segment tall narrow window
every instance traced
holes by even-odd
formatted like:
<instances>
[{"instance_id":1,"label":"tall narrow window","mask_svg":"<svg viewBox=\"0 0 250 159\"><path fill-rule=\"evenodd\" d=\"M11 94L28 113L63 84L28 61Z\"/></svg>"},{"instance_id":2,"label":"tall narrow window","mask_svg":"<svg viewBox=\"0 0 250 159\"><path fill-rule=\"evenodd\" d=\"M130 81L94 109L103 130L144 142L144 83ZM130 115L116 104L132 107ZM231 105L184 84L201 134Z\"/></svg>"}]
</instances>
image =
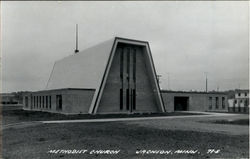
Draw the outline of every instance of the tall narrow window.
<instances>
[{"instance_id":1,"label":"tall narrow window","mask_svg":"<svg viewBox=\"0 0 250 159\"><path fill-rule=\"evenodd\" d=\"M136 49L134 49L133 54L133 79L135 83L136 81Z\"/></svg>"},{"instance_id":2,"label":"tall narrow window","mask_svg":"<svg viewBox=\"0 0 250 159\"><path fill-rule=\"evenodd\" d=\"M57 110L62 110L62 95L56 95L56 106Z\"/></svg>"},{"instance_id":3,"label":"tall narrow window","mask_svg":"<svg viewBox=\"0 0 250 159\"><path fill-rule=\"evenodd\" d=\"M120 54L120 78L123 79L123 64L124 66L123 62L124 64L123 60L124 60L123 56L124 52L123 54L123 49L121 49Z\"/></svg>"},{"instance_id":4,"label":"tall narrow window","mask_svg":"<svg viewBox=\"0 0 250 159\"><path fill-rule=\"evenodd\" d=\"M209 108L211 111L212 107L212 97L209 97Z\"/></svg>"},{"instance_id":5,"label":"tall narrow window","mask_svg":"<svg viewBox=\"0 0 250 159\"><path fill-rule=\"evenodd\" d=\"M36 107L36 97L35 95L33 100L34 104L34 107Z\"/></svg>"},{"instance_id":6,"label":"tall narrow window","mask_svg":"<svg viewBox=\"0 0 250 159\"><path fill-rule=\"evenodd\" d=\"M30 108L34 107L33 106L33 96L31 94L30 99Z\"/></svg>"},{"instance_id":7,"label":"tall narrow window","mask_svg":"<svg viewBox=\"0 0 250 159\"><path fill-rule=\"evenodd\" d=\"M37 106L38 108L38 104L39 96L37 96ZM41 97L40 99L39 103L41 101Z\"/></svg>"},{"instance_id":8,"label":"tall narrow window","mask_svg":"<svg viewBox=\"0 0 250 159\"><path fill-rule=\"evenodd\" d=\"M129 89L126 89L126 109L129 110Z\"/></svg>"},{"instance_id":9,"label":"tall narrow window","mask_svg":"<svg viewBox=\"0 0 250 159\"><path fill-rule=\"evenodd\" d=\"M222 97L222 109L225 109L225 97Z\"/></svg>"},{"instance_id":10,"label":"tall narrow window","mask_svg":"<svg viewBox=\"0 0 250 159\"><path fill-rule=\"evenodd\" d=\"M40 95L39 98L39 107L41 108L42 101L40 100L42 99Z\"/></svg>"},{"instance_id":11,"label":"tall narrow window","mask_svg":"<svg viewBox=\"0 0 250 159\"><path fill-rule=\"evenodd\" d=\"M45 99L43 95L42 97L42 105L43 109L45 105Z\"/></svg>"},{"instance_id":12,"label":"tall narrow window","mask_svg":"<svg viewBox=\"0 0 250 159\"><path fill-rule=\"evenodd\" d=\"M120 110L124 109L123 108L123 89L120 89Z\"/></svg>"},{"instance_id":13,"label":"tall narrow window","mask_svg":"<svg viewBox=\"0 0 250 159\"><path fill-rule=\"evenodd\" d=\"M28 107L28 97L26 95L25 100L25 107Z\"/></svg>"},{"instance_id":14,"label":"tall narrow window","mask_svg":"<svg viewBox=\"0 0 250 159\"><path fill-rule=\"evenodd\" d=\"M248 104L248 99L246 99L244 103L244 107L245 105L247 108Z\"/></svg>"},{"instance_id":15,"label":"tall narrow window","mask_svg":"<svg viewBox=\"0 0 250 159\"><path fill-rule=\"evenodd\" d=\"M133 89L130 89L130 103L131 101L130 108L131 106L130 111L131 113L133 109Z\"/></svg>"},{"instance_id":16,"label":"tall narrow window","mask_svg":"<svg viewBox=\"0 0 250 159\"><path fill-rule=\"evenodd\" d=\"M36 107L36 100L34 99L36 99L34 95L33 97L34 107Z\"/></svg>"},{"instance_id":17,"label":"tall narrow window","mask_svg":"<svg viewBox=\"0 0 250 159\"><path fill-rule=\"evenodd\" d=\"M137 90L133 89L133 94L132 92L133 96L133 105L132 103L133 107L133 110L136 110L136 91Z\"/></svg>"},{"instance_id":18,"label":"tall narrow window","mask_svg":"<svg viewBox=\"0 0 250 159\"><path fill-rule=\"evenodd\" d=\"M130 50L128 47L127 52L127 80L130 81Z\"/></svg>"},{"instance_id":19,"label":"tall narrow window","mask_svg":"<svg viewBox=\"0 0 250 159\"><path fill-rule=\"evenodd\" d=\"M46 110L48 107L48 96L46 96Z\"/></svg>"},{"instance_id":20,"label":"tall narrow window","mask_svg":"<svg viewBox=\"0 0 250 159\"><path fill-rule=\"evenodd\" d=\"M219 100L217 96L216 98L216 109L220 108L219 107L219 101L217 100Z\"/></svg>"},{"instance_id":21,"label":"tall narrow window","mask_svg":"<svg viewBox=\"0 0 250 159\"><path fill-rule=\"evenodd\" d=\"M49 96L49 107L51 110L51 96Z\"/></svg>"}]
</instances>

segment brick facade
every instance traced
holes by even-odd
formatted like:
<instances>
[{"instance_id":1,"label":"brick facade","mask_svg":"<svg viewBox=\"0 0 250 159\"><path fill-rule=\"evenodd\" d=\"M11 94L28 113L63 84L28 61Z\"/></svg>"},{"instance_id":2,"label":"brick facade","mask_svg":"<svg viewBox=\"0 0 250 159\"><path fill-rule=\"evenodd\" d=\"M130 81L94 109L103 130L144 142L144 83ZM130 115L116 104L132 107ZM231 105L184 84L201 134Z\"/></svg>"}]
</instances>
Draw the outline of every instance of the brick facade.
<instances>
[{"instance_id":1,"label":"brick facade","mask_svg":"<svg viewBox=\"0 0 250 159\"><path fill-rule=\"evenodd\" d=\"M182 92L166 91L162 91L162 96L164 101L164 105L166 109L167 112L171 112L175 111L175 98L178 97L184 97L188 98L188 111L204 111L227 112L228 110L227 94L213 92L209 93L199 92Z\"/></svg>"}]
</instances>

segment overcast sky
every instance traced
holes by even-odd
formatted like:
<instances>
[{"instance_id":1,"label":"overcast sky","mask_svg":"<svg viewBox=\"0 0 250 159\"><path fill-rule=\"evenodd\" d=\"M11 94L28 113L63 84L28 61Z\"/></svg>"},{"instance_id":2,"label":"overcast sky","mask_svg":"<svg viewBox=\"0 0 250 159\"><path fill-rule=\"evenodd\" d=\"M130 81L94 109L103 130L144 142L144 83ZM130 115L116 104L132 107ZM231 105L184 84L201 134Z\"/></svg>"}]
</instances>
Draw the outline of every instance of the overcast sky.
<instances>
[{"instance_id":1,"label":"overcast sky","mask_svg":"<svg viewBox=\"0 0 250 159\"><path fill-rule=\"evenodd\" d=\"M168 1L148 2L133 2L129 1L125 2L93 2L87 1L67 2L45 1L37 2L33 1L29 2L21 1L22 2L1 1L1 18L2 79L2 92L23 91L27 90L34 91L44 89L46 85L55 61L60 59L73 53L75 44L75 24L79 23L79 51L116 36L141 40L149 41L157 73L161 75L161 87L165 89L180 90L205 90L205 76L204 72L208 72L208 89L211 90L225 90L239 88L248 88L249 69L249 43L248 39L249 35L249 30L248 25L249 21L249 2L222 2L201 2L197 1L185 2Z\"/></svg>"}]
</instances>

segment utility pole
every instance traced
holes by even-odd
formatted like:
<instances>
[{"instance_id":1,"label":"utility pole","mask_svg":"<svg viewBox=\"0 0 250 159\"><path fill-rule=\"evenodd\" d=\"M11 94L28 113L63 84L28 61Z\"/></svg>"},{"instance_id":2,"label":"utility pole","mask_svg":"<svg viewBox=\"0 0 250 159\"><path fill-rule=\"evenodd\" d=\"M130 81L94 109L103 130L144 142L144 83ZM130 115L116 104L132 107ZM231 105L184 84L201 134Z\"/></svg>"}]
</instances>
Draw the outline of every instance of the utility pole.
<instances>
[{"instance_id":1,"label":"utility pole","mask_svg":"<svg viewBox=\"0 0 250 159\"><path fill-rule=\"evenodd\" d=\"M208 81L207 76L208 72L203 72L205 73L206 81L206 92L208 92Z\"/></svg>"},{"instance_id":2,"label":"utility pole","mask_svg":"<svg viewBox=\"0 0 250 159\"><path fill-rule=\"evenodd\" d=\"M75 53L78 53L79 52L78 47L78 24L76 24L76 46Z\"/></svg>"}]
</instances>

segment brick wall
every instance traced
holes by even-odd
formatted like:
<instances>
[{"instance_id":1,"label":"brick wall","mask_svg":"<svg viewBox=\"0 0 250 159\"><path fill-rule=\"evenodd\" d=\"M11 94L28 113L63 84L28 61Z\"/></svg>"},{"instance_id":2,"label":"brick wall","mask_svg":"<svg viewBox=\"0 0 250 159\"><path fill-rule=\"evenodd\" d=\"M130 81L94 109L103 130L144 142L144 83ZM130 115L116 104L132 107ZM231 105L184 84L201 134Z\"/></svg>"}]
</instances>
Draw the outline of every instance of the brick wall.
<instances>
[{"instance_id":1,"label":"brick wall","mask_svg":"<svg viewBox=\"0 0 250 159\"><path fill-rule=\"evenodd\" d=\"M218 94L214 93L204 93L180 92L162 92L162 95L165 107L167 112L173 112L174 110L174 98L177 97L188 97L189 99L189 111L221 111L225 112L228 111L228 107L227 96L223 94L219 93ZM222 97L224 97L225 103L225 108L222 107ZM209 97L211 97L212 101L212 107L209 107ZM218 97L218 109L216 106L216 97Z\"/></svg>"},{"instance_id":2,"label":"brick wall","mask_svg":"<svg viewBox=\"0 0 250 159\"><path fill-rule=\"evenodd\" d=\"M136 86L133 84L130 85L130 87L136 87L136 110L133 110L133 112L159 112L156 101L150 78L149 79L150 74L146 66L145 57L145 52L143 52L142 47L134 46L130 48L136 49ZM125 102L121 111L120 108L120 88L122 88L122 84L120 76L120 54L122 50L118 44L118 48L115 53L107 79L97 112L98 113L126 113L130 112L126 108ZM127 82L125 73L124 74L124 87L127 87L128 83ZM124 73L126 70L126 56L124 56ZM127 98L123 98L124 102ZM130 59L132 63L132 58L130 58ZM126 93L124 90L124 94ZM126 46L129 47L131 46Z\"/></svg>"},{"instance_id":3,"label":"brick wall","mask_svg":"<svg viewBox=\"0 0 250 159\"><path fill-rule=\"evenodd\" d=\"M69 114L80 114L80 113L84 114L88 113L88 110L92 101L93 96L95 90L72 89L60 89L58 90L51 90L35 92L29 93L24 95L24 100L26 96L27 98L28 96L28 106L23 105L25 106L23 108L27 110L42 111L58 113ZM61 110L57 109L56 104L56 96L61 94L62 98L62 108ZM47 100L48 105L46 107L46 96L48 98L48 102ZM50 101L49 99L51 99L51 108L50 105ZM40 102L40 98L41 96L41 100ZM44 101L42 100L44 97Z\"/></svg>"}]
</instances>

